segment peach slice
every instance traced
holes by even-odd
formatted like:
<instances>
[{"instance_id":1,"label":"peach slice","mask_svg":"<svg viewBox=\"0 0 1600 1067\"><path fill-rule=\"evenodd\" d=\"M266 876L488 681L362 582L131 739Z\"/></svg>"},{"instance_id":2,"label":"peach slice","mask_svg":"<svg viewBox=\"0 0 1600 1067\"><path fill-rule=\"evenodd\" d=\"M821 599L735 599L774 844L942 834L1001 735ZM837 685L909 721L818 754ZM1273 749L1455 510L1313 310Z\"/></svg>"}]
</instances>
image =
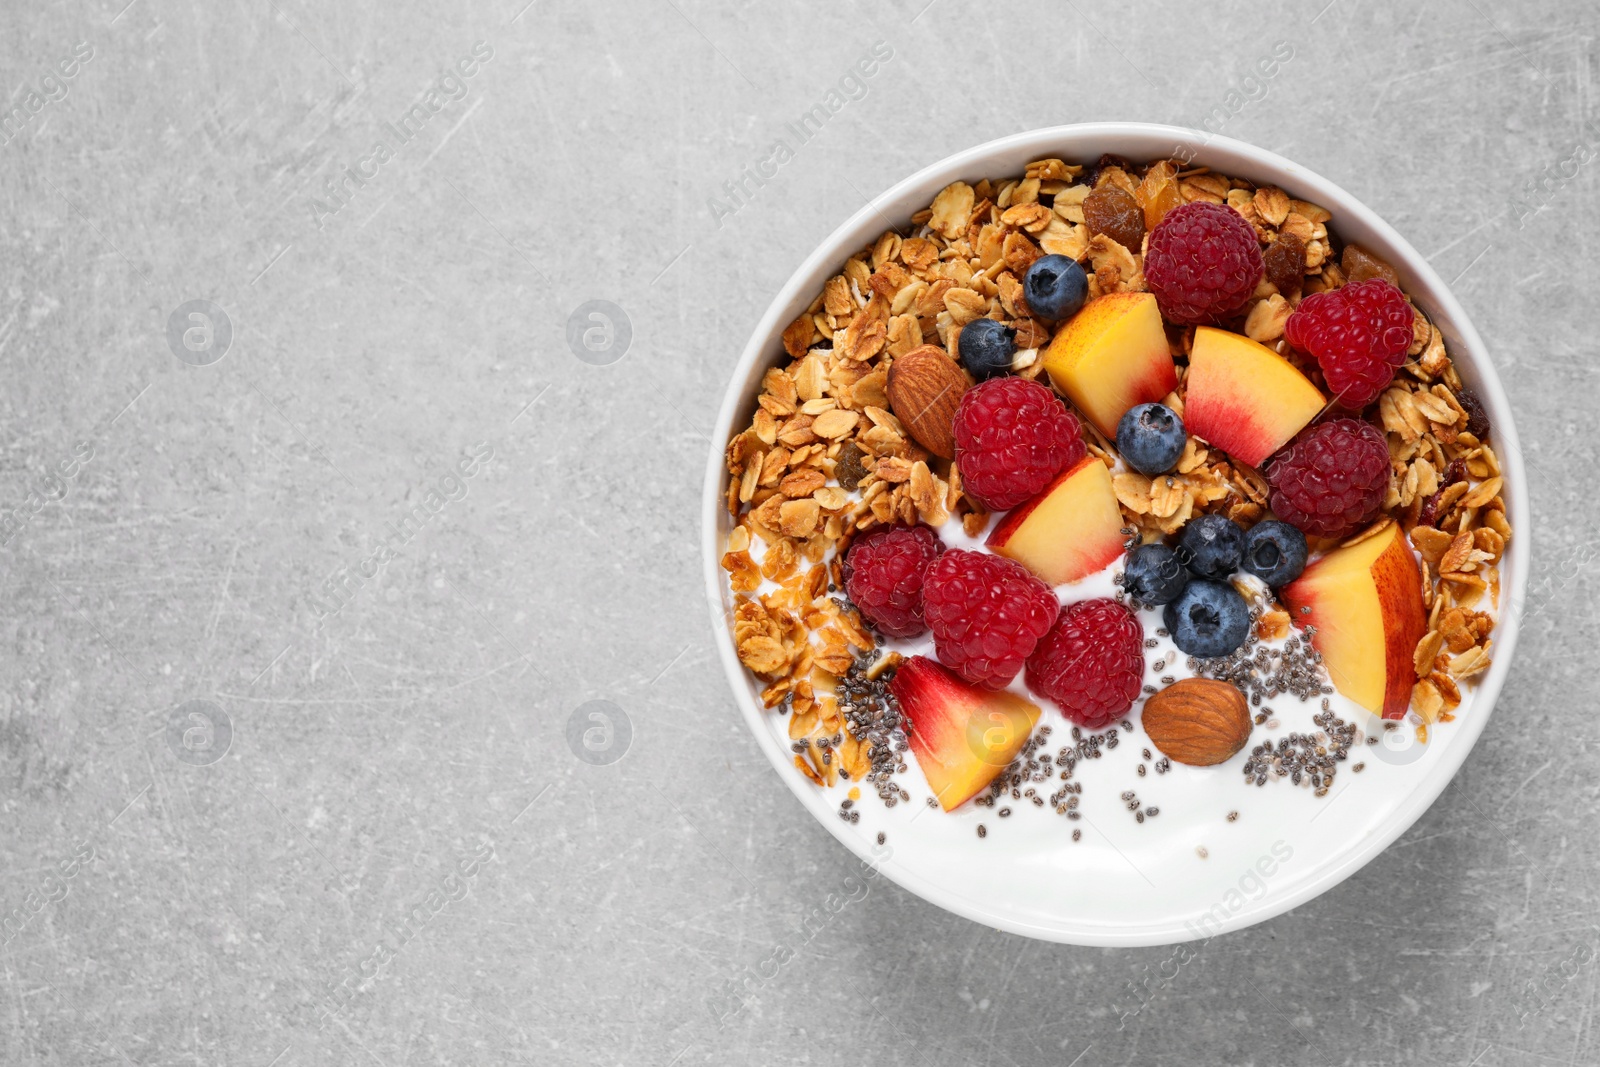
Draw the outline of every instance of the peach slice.
<instances>
[{"instance_id":1,"label":"peach slice","mask_svg":"<svg viewBox=\"0 0 1600 1067\"><path fill-rule=\"evenodd\" d=\"M909 743L930 786L944 811L952 810L984 789L1014 758L1026 742L1041 713L1038 707L1013 692L988 690L969 684L932 659L915 655L901 664L889 686L911 724Z\"/></svg>"},{"instance_id":2,"label":"peach slice","mask_svg":"<svg viewBox=\"0 0 1600 1067\"><path fill-rule=\"evenodd\" d=\"M1122 515L1106 465L1092 454L1056 477L1043 491L1006 514L985 541L992 551L1021 563L1051 586L1079 580L1104 568L1124 553Z\"/></svg>"},{"instance_id":3,"label":"peach slice","mask_svg":"<svg viewBox=\"0 0 1600 1067\"><path fill-rule=\"evenodd\" d=\"M1163 400L1177 385L1176 371L1154 294L1140 292L1123 292L1104 295L1090 301L1059 329L1042 355L1043 365L1053 384L1109 439L1115 439L1117 424L1127 410L1139 404Z\"/></svg>"},{"instance_id":4,"label":"peach slice","mask_svg":"<svg viewBox=\"0 0 1600 1067\"><path fill-rule=\"evenodd\" d=\"M1246 337L1212 327L1198 327L1192 344L1183 417L1187 431L1250 466L1258 466L1308 424L1325 407L1325 398L1315 386L1291 364L1270 349Z\"/></svg>"},{"instance_id":5,"label":"peach slice","mask_svg":"<svg viewBox=\"0 0 1600 1067\"><path fill-rule=\"evenodd\" d=\"M1296 624L1316 627L1313 643L1321 653L1333 683L1341 694L1387 720L1404 718L1416 679L1413 656L1427 629L1419 568L1399 525L1391 522L1387 528L1354 544L1341 547L1312 562L1298 578L1283 589L1282 598Z\"/></svg>"}]
</instances>

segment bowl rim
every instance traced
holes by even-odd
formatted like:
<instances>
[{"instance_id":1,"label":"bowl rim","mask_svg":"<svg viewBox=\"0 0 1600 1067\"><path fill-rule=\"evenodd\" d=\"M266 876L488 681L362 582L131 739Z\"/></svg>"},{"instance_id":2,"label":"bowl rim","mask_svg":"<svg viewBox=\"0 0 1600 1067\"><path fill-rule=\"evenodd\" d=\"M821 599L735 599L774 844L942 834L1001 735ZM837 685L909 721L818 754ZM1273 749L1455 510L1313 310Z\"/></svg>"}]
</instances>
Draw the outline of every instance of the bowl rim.
<instances>
[{"instance_id":1,"label":"bowl rim","mask_svg":"<svg viewBox=\"0 0 1600 1067\"><path fill-rule=\"evenodd\" d=\"M844 221L800 263L763 313L729 378L712 437L702 500L702 549L707 598L719 656L744 719L756 741L797 799L846 848L908 891L934 905L977 922L1023 936L1061 943L1108 947L1170 945L1195 939L1177 922L1138 927L1046 926L1017 919L951 893L869 845L834 819L829 796L793 771L788 753L764 725L764 711L750 693L747 673L737 657L724 598L718 525L726 494L723 482L725 450L754 372L778 364L779 338L798 297L819 286L818 270L832 270L871 240L858 235L875 218L879 229L893 220L897 202L918 194L921 207L949 182L992 174L994 158L1026 149L1036 158L1085 154L1061 143L1146 137L1153 146L1146 158L1192 149L1194 165L1245 166L1328 208L1337 219L1355 218L1398 254L1397 269L1418 288L1428 289L1435 324L1448 324L1457 341L1452 357L1469 368L1495 428L1497 456L1507 479L1502 491L1516 535L1509 544L1494 635L1496 654L1474 697L1472 715L1456 719L1451 727L1460 734L1439 762L1412 789L1383 831L1363 838L1290 892L1267 895L1229 916L1210 936L1241 929L1283 914L1334 887L1370 862L1416 823L1454 779L1488 723L1513 660L1529 572L1529 500L1523 455L1508 401L1496 369L1463 307L1422 255L1381 217L1335 183L1277 154L1242 141L1190 128L1141 122L1099 122L1045 127L1011 134L954 153L893 184Z\"/></svg>"}]
</instances>

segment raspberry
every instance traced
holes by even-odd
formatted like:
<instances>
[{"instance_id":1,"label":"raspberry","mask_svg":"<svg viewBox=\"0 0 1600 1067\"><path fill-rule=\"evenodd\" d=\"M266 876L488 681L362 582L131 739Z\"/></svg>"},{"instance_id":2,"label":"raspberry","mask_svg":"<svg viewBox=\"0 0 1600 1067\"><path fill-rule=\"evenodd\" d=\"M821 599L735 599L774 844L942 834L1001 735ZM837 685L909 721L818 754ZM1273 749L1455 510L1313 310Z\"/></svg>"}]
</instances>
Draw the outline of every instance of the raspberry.
<instances>
[{"instance_id":1,"label":"raspberry","mask_svg":"<svg viewBox=\"0 0 1600 1067\"><path fill-rule=\"evenodd\" d=\"M1077 463L1087 454L1078 421L1051 390L1039 383L1016 377L998 377L980 384L963 394L954 419L955 456L965 492L991 511L1007 510L1037 494L1062 470Z\"/></svg>"},{"instance_id":2,"label":"raspberry","mask_svg":"<svg viewBox=\"0 0 1600 1067\"><path fill-rule=\"evenodd\" d=\"M963 550L948 550L928 567L924 580L924 614L934 639L938 659L969 682L992 689L1002 689L1014 678L1031 652L1056 619L1059 604L1048 586L1018 563L999 555Z\"/></svg>"},{"instance_id":3,"label":"raspberry","mask_svg":"<svg viewBox=\"0 0 1600 1067\"><path fill-rule=\"evenodd\" d=\"M1057 620L1027 660L1025 676L1029 689L1055 702L1072 722L1090 729L1100 730L1127 712L1142 689L1145 667L1143 649L1144 631L1136 615L1112 599L1094 599L1061 607Z\"/></svg>"},{"instance_id":4,"label":"raspberry","mask_svg":"<svg viewBox=\"0 0 1600 1067\"><path fill-rule=\"evenodd\" d=\"M1339 404L1357 412L1378 398L1393 379L1413 340L1414 312L1399 288L1384 279L1377 278L1306 297L1287 320L1284 333L1292 346L1315 357Z\"/></svg>"},{"instance_id":5,"label":"raspberry","mask_svg":"<svg viewBox=\"0 0 1600 1067\"><path fill-rule=\"evenodd\" d=\"M1146 280L1165 319L1180 324L1211 324L1242 310L1264 275L1264 262L1255 230L1239 213L1226 206L1198 200L1169 211L1148 237L1145 265Z\"/></svg>"},{"instance_id":6,"label":"raspberry","mask_svg":"<svg viewBox=\"0 0 1600 1067\"><path fill-rule=\"evenodd\" d=\"M1339 537L1364 525L1375 516L1383 504L1390 479L1390 458L1383 434L1368 423L1344 417L1314 426L1271 461L1268 473L1271 509L1277 516L1309 535Z\"/></svg>"},{"instance_id":7,"label":"raspberry","mask_svg":"<svg viewBox=\"0 0 1600 1067\"><path fill-rule=\"evenodd\" d=\"M852 543L844 564L846 593L865 618L886 636L904 639L918 636L927 629L923 616L923 580L927 566L943 552L944 546L932 528L920 525L882 527L866 532Z\"/></svg>"}]
</instances>

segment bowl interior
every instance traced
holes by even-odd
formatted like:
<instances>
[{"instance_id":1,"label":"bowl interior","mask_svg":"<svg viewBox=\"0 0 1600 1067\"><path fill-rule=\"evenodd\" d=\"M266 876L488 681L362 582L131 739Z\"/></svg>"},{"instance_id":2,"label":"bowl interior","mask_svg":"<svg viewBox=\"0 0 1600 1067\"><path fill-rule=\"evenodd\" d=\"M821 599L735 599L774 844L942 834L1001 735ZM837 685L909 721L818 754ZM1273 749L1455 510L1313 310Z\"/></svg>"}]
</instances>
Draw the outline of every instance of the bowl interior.
<instances>
[{"instance_id":1,"label":"bowl interior","mask_svg":"<svg viewBox=\"0 0 1600 1067\"><path fill-rule=\"evenodd\" d=\"M736 366L719 418L706 476L703 517L705 575L718 648L741 710L764 752L804 806L860 858L912 892L940 906L992 926L1053 941L1102 945L1169 944L1236 929L1272 917L1322 892L1357 870L1407 829L1443 791L1481 733L1509 668L1528 571L1528 536L1513 537L1501 566L1500 616L1494 639L1494 662L1448 726L1437 729L1425 755L1386 789L1352 789L1336 820L1296 811L1287 820L1269 815L1198 874L1148 852L1149 842L1123 843L1127 864L1099 874L1130 881L1125 895L1140 901L1065 899L1058 889L1094 864L1026 853L1027 837L1017 838L1016 856L991 851L980 868L999 856L1004 882L964 876L970 858L952 844L922 839L933 819L895 819L889 847L875 846L876 819L846 825L835 815L839 797L813 786L793 768L787 746L759 701L759 688L737 659L731 635L731 595L719 562L732 522L723 504L728 484L721 451L733 430L748 425L764 372L785 359L779 336L851 254L871 244L891 223L906 233L910 218L950 182L1017 175L1032 160L1053 157L1085 163L1107 153L1137 161L1176 156L1325 206L1333 215L1330 227L1343 241L1361 243L1394 265L1414 302L1439 326L1463 380L1478 393L1489 414L1506 479L1504 494L1513 530L1530 530L1523 458L1504 391L1480 339L1461 308L1426 261L1386 223L1337 186L1292 162L1245 143L1175 126L1105 123L1050 128L1014 135L956 154L900 182L844 223L806 259L767 309ZM1193 850L1179 840L1160 847L1179 850L1188 863ZM1253 877L1266 859L1276 876ZM1046 840L1035 844L1044 854L1061 852ZM1251 878L1251 892L1233 892L1237 882ZM1021 892L1007 889L1019 881L1034 883ZM1128 874L1131 865L1151 891ZM1285 846L1295 859L1280 860Z\"/></svg>"}]
</instances>

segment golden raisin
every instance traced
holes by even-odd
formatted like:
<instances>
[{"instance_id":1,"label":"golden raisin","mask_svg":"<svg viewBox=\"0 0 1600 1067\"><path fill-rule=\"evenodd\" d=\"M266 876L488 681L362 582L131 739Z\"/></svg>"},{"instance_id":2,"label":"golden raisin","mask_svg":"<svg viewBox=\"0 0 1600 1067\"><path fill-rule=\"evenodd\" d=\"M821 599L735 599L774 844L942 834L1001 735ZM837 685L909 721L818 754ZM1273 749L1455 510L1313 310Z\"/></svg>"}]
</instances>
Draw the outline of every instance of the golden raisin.
<instances>
[{"instance_id":1,"label":"golden raisin","mask_svg":"<svg viewBox=\"0 0 1600 1067\"><path fill-rule=\"evenodd\" d=\"M1082 205L1085 221L1091 234L1103 234L1136 254L1141 250L1145 227L1143 212L1134 197L1115 185L1104 184L1088 194Z\"/></svg>"},{"instance_id":2,"label":"golden raisin","mask_svg":"<svg viewBox=\"0 0 1600 1067\"><path fill-rule=\"evenodd\" d=\"M1395 270L1385 261L1358 245L1350 244L1345 247L1340 264L1348 283L1352 284L1376 278L1381 278L1399 287L1399 277Z\"/></svg>"},{"instance_id":3,"label":"golden raisin","mask_svg":"<svg viewBox=\"0 0 1600 1067\"><path fill-rule=\"evenodd\" d=\"M1146 231L1153 231L1168 211L1181 205L1184 201L1176 179L1176 169L1170 161L1162 160L1149 168L1137 190L1136 198L1142 209Z\"/></svg>"},{"instance_id":4,"label":"golden raisin","mask_svg":"<svg viewBox=\"0 0 1600 1067\"><path fill-rule=\"evenodd\" d=\"M1302 239L1292 234L1280 231L1275 241L1262 253L1267 277L1281 294L1290 294L1302 288L1306 261L1306 249Z\"/></svg>"}]
</instances>

